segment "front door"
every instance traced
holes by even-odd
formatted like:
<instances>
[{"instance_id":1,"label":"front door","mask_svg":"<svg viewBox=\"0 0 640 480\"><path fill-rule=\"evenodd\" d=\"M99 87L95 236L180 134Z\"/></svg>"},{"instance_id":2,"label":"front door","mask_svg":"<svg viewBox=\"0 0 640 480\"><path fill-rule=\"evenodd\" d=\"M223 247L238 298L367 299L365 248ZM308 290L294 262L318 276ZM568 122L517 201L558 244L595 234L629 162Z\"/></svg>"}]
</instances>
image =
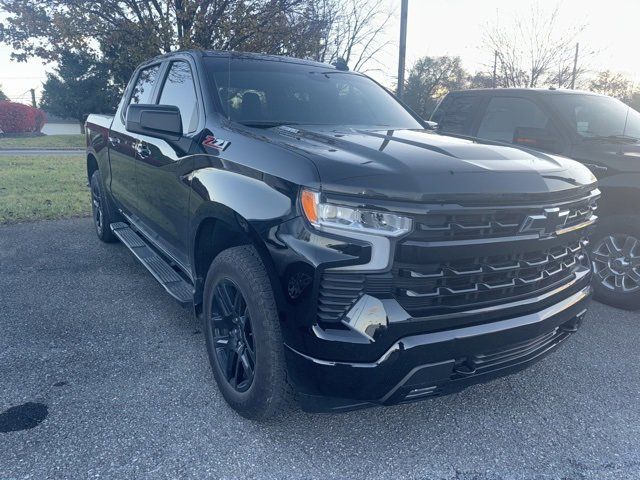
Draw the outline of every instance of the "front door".
<instances>
[{"instance_id":1,"label":"front door","mask_svg":"<svg viewBox=\"0 0 640 480\"><path fill-rule=\"evenodd\" d=\"M187 243L189 224L189 216L188 212L190 188L184 179L191 169L190 163L193 157L164 140L150 137L138 136L139 142L136 146L138 195L139 201L138 210L142 229L168 253L184 267L188 267L188 257L189 247ZM203 127L201 120L203 116L200 101L196 92L192 65L187 60L173 60L166 69L156 104L177 106L180 111L184 138L196 138ZM183 147L190 144L184 140L180 142Z\"/></svg>"}]
</instances>

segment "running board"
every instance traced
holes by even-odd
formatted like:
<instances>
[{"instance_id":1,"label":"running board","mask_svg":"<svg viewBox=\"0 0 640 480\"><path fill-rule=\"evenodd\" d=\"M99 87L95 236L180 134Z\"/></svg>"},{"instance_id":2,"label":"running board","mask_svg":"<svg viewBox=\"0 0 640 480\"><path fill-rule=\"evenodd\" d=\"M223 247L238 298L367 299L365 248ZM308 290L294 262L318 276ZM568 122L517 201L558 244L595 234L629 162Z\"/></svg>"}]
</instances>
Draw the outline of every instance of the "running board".
<instances>
[{"instance_id":1,"label":"running board","mask_svg":"<svg viewBox=\"0 0 640 480\"><path fill-rule=\"evenodd\" d=\"M144 239L133 230L125 223L119 222L110 224L110 229L120 240L149 271L164 288L167 292L183 306L191 305L193 301L194 291L193 286L182 277L157 253L146 243Z\"/></svg>"}]
</instances>

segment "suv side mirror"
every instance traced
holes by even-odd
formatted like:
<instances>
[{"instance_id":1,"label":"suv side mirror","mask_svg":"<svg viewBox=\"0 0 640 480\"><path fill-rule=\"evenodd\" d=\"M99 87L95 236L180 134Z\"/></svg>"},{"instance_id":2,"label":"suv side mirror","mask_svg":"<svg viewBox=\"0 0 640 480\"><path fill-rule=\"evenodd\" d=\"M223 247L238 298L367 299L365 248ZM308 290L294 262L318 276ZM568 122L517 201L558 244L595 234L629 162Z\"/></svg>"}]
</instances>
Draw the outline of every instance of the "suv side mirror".
<instances>
[{"instance_id":1,"label":"suv side mirror","mask_svg":"<svg viewBox=\"0 0 640 480\"><path fill-rule=\"evenodd\" d=\"M424 120L425 125L427 129L434 130L438 130L438 123L434 121L428 120Z\"/></svg>"},{"instance_id":2,"label":"suv side mirror","mask_svg":"<svg viewBox=\"0 0 640 480\"><path fill-rule=\"evenodd\" d=\"M168 105L142 104L130 104L127 110L126 121L126 130L130 132L171 141L179 141L183 134L182 129L182 122L180 112L177 107Z\"/></svg>"},{"instance_id":3,"label":"suv side mirror","mask_svg":"<svg viewBox=\"0 0 640 480\"><path fill-rule=\"evenodd\" d=\"M530 127L517 127L514 132L513 141L514 144L536 149L547 151L554 153L560 153L562 150L562 142L560 137L547 129Z\"/></svg>"}]
</instances>

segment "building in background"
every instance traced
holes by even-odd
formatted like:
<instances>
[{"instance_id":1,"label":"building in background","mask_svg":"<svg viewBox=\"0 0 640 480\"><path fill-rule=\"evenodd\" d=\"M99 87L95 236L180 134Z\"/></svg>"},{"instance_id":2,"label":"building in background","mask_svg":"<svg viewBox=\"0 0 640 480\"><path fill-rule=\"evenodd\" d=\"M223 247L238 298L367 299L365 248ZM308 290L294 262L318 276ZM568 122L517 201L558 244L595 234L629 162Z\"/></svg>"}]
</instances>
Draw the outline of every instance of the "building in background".
<instances>
[{"instance_id":1,"label":"building in background","mask_svg":"<svg viewBox=\"0 0 640 480\"><path fill-rule=\"evenodd\" d=\"M77 120L73 119L59 117L48 112L46 112L46 120L41 132L46 135L66 135L81 134L81 127Z\"/></svg>"}]
</instances>

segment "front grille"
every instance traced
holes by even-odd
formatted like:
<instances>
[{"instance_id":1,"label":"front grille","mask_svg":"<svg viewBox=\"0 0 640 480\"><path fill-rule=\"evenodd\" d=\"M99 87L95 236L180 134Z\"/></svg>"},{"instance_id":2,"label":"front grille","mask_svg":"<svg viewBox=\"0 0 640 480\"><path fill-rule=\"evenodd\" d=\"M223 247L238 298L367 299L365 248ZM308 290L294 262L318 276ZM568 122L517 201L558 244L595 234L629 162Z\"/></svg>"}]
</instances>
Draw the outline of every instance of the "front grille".
<instances>
[{"instance_id":1,"label":"front grille","mask_svg":"<svg viewBox=\"0 0 640 480\"><path fill-rule=\"evenodd\" d=\"M393 273L397 301L410 313L423 315L461 308L474 308L496 300L519 298L534 293L539 293L564 283L573 278L576 270L587 268L588 263L580 240L565 246L558 246L541 252L537 251L452 260L441 263L431 263L415 265L396 263Z\"/></svg>"},{"instance_id":2,"label":"front grille","mask_svg":"<svg viewBox=\"0 0 640 480\"><path fill-rule=\"evenodd\" d=\"M525 207L493 208L473 207L471 208L443 208L415 218L415 229L412 235L412 239L426 241L467 240L495 238L519 235L528 215L537 215L545 210L540 207ZM559 203L553 206L563 212L562 223L562 228L569 228L589 221L597 208L597 200L599 193L596 189L593 194L572 202Z\"/></svg>"},{"instance_id":3,"label":"front grille","mask_svg":"<svg viewBox=\"0 0 640 480\"><path fill-rule=\"evenodd\" d=\"M596 220L594 213L599 192L595 190L585 196L548 205L485 208L476 206L467 208L442 206L430 210L423 215L414 215L414 230L396 245L392 270L382 274L360 274L326 270L321 277L317 319L322 323L339 323L362 295L367 294L383 299L395 299L413 318L474 310L481 307L499 305L538 296L567 284L589 269L584 227Z\"/></svg>"}]
</instances>

